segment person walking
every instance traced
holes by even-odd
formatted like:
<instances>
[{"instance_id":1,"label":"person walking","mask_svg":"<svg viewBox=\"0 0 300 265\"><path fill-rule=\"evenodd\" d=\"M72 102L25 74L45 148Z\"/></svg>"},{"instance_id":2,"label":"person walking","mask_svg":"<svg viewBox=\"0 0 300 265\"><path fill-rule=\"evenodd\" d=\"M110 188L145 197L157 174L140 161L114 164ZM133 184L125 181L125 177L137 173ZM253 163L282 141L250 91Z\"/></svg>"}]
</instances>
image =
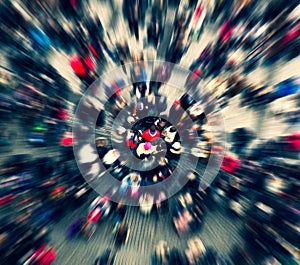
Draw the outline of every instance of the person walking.
<instances>
[{"instance_id":1,"label":"person walking","mask_svg":"<svg viewBox=\"0 0 300 265\"><path fill-rule=\"evenodd\" d=\"M115 260L116 252L109 248L105 250L101 256L97 258L94 264L95 265L113 265Z\"/></svg>"},{"instance_id":2,"label":"person walking","mask_svg":"<svg viewBox=\"0 0 300 265\"><path fill-rule=\"evenodd\" d=\"M128 227L126 226L124 222L121 222L118 227L114 238L115 246L116 248L120 248L127 242L130 231Z\"/></svg>"}]
</instances>

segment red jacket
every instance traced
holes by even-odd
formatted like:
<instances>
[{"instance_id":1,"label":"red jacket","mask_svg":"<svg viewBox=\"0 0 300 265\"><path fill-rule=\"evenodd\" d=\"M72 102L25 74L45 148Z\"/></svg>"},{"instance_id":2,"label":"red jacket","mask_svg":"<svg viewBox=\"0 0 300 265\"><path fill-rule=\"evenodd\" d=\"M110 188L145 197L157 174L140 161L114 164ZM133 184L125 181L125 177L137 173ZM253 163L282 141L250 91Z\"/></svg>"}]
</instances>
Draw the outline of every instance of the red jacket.
<instances>
[{"instance_id":1,"label":"red jacket","mask_svg":"<svg viewBox=\"0 0 300 265\"><path fill-rule=\"evenodd\" d=\"M297 25L295 26L289 30L283 38L283 45L284 45L292 41L300 35L300 27Z\"/></svg>"},{"instance_id":2,"label":"red jacket","mask_svg":"<svg viewBox=\"0 0 300 265\"><path fill-rule=\"evenodd\" d=\"M230 27L230 21L228 18L222 26L221 25L220 32L220 36L223 42L225 42L230 38L234 31L234 29L231 25Z\"/></svg>"},{"instance_id":3,"label":"red jacket","mask_svg":"<svg viewBox=\"0 0 300 265\"><path fill-rule=\"evenodd\" d=\"M61 146L72 146L74 141L74 139L72 133L65 133L62 137L60 143Z\"/></svg>"},{"instance_id":4,"label":"red jacket","mask_svg":"<svg viewBox=\"0 0 300 265\"><path fill-rule=\"evenodd\" d=\"M134 148L138 147L137 146L134 142L134 141L130 139L128 140L127 141L127 146L133 149Z\"/></svg>"},{"instance_id":5,"label":"red jacket","mask_svg":"<svg viewBox=\"0 0 300 265\"><path fill-rule=\"evenodd\" d=\"M159 138L160 136L160 132L157 130L156 129L154 134L152 134L150 133L150 129L145 130L142 134L142 138L147 141L150 142L155 140Z\"/></svg>"},{"instance_id":6,"label":"red jacket","mask_svg":"<svg viewBox=\"0 0 300 265\"><path fill-rule=\"evenodd\" d=\"M96 208L90 212L87 219L88 219L88 221L94 222L94 223L99 221L99 220L102 215L102 211L98 208Z\"/></svg>"},{"instance_id":7,"label":"red jacket","mask_svg":"<svg viewBox=\"0 0 300 265\"><path fill-rule=\"evenodd\" d=\"M237 159L235 159L229 156L225 156L222 164L221 169L229 173L235 173L236 171L240 166L240 161Z\"/></svg>"},{"instance_id":8,"label":"red jacket","mask_svg":"<svg viewBox=\"0 0 300 265\"><path fill-rule=\"evenodd\" d=\"M201 5L199 5L196 10L195 13L194 18L194 22L195 24L198 23L199 20L203 11L203 9Z\"/></svg>"},{"instance_id":9,"label":"red jacket","mask_svg":"<svg viewBox=\"0 0 300 265\"><path fill-rule=\"evenodd\" d=\"M287 149L289 151L300 151L300 134L296 133L293 133L289 135L285 137L285 138L287 142L286 150Z\"/></svg>"},{"instance_id":10,"label":"red jacket","mask_svg":"<svg viewBox=\"0 0 300 265\"><path fill-rule=\"evenodd\" d=\"M86 70L84 65L80 59L80 57L76 54L77 55L72 56L69 61L69 63L73 70L77 75L81 77L85 77L87 74Z\"/></svg>"},{"instance_id":11,"label":"red jacket","mask_svg":"<svg viewBox=\"0 0 300 265\"><path fill-rule=\"evenodd\" d=\"M34 251L30 257L31 260L33 260L37 258L37 257L43 253L43 251L45 251L47 245L45 244L47 243L43 243L39 248Z\"/></svg>"},{"instance_id":12,"label":"red jacket","mask_svg":"<svg viewBox=\"0 0 300 265\"><path fill-rule=\"evenodd\" d=\"M41 265L49 265L53 263L56 257L56 250L55 252L54 248L50 248L45 254L42 258L38 264Z\"/></svg>"},{"instance_id":13,"label":"red jacket","mask_svg":"<svg viewBox=\"0 0 300 265\"><path fill-rule=\"evenodd\" d=\"M92 59L88 56L86 56L84 60L84 62L89 69L93 72L95 71L95 64Z\"/></svg>"},{"instance_id":14,"label":"red jacket","mask_svg":"<svg viewBox=\"0 0 300 265\"><path fill-rule=\"evenodd\" d=\"M57 110L57 114L56 112L55 117L61 120L67 120L68 118L68 113L67 109L62 108L58 108Z\"/></svg>"},{"instance_id":15,"label":"red jacket","mask_svg":"<svg viewBox=\"0 0 300 265\"><path fill-rule=\"evenodd\" d=\"M0 197L0 206L8 204L14 200L15 196L13 195L5 195L7 196Z\"/></svg>"},{"instance_id":16,"label":"red jacket","mask_svg":"<svg viewBox=\"0 0 300 265\"><path fill-rule=\"evenodd\" d=\"M84 58L80 58L79 55L76 54L70 58L69 63L73 70L77 75L81 77L85 77L88 75L87 70L87 68L93 72L95 71L95 64L92 60L88 55Z\"/></svg>"}]
</instances>

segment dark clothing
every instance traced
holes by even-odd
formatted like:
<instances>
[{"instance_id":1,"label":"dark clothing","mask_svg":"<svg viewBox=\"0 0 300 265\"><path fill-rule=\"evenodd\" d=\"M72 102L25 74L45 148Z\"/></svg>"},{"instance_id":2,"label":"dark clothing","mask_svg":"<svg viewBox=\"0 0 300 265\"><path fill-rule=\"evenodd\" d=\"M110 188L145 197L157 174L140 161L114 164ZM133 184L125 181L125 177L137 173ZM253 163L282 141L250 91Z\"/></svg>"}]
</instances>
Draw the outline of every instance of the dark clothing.
<instances>
[{"instance_id":1,"label":"dark clothing","mask_svg":"<svg viewBox=\"0 0 300 265\"><path fill-rule=\"evenodd\" d=\"M103 146L101 147L97 147L97 151L100 159L102 159L109 150L109 148Z\"/></svg>"},{"instance_id":2,"label":"dark clothing","mask_svg":"<svg viewBox=\"0 0 300 265\"><path fill-rule=\"evenodd\" d=\"M120 206L122 207L116 209L116 219L118 223L119 221L119 223L123 221L125 217L127 208L125 207L127 206L122 205L124 206Z\"/></svg>"},{"instance_id":3,"label":"dark clothing","mask_svg":"<svg viewBox=\"0 0 300 265\"><path fill-rule=\"evenodd\" d=\"M172 249L170 253L170 259L169 264L176 265L187 265L188 263L185 257L176 249Z\"/></svg>"},{"instance_id":4,"label":"dark clothing","mask_svg":"<svg viewBox=\"0 0 300 265\"><path fill-rule=\"evenodd\" d=\"M119 248L125 243L127 237L128 231L129 230L125 227L121 229L118 229L117 233L115 237L115 243L116 247L120 247Z\"/></svg>"},{"instance_id":5,"label":"dark clothing","mask_svg":"<svg viewBox=\"0 0 300 265\"><path fill-rule=\"evenodd\" d=\"M150 23L150 24L147 29L147 32L148 44L152 44L156 49L159 41L160 35L161 37L162 27L161 20L152 20Z\"/></svg>"},{"instance_id":6,"label":"dark clothing","mask_svg":"<svg viewBox=\"0 0 300 265\"><path fill-rule=\"evenodd\" d=\"M115 258L115 254L110 250L109 249L105 251L102 255L103 256L98 257L95 262L94 265L113 265L114 263Z\"/></svg>"},{"instance_id":7,"label":"dark clothing","mask_svg":"<svg viewBox=\"0 0 300 265\"><path fill-rule=\"evenodd\" d=\"M138 1L136 0L124 0L123 5L123 14L126 19L127 19L129 27L131 34L135 34L137 40L139 39L138 24L139 14L138 10L139 8Z\"/></svg>"}]
</instances>

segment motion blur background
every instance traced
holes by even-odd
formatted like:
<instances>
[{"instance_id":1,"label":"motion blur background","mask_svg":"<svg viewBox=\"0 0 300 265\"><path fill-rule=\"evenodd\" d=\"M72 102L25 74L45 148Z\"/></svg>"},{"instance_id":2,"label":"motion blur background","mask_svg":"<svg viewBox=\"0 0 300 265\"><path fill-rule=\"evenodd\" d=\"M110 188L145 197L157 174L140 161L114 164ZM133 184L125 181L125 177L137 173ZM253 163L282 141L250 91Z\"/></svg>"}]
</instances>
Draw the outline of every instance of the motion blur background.
<instances>
[{"instance_id":1,"label":"motion blur background","mask_svg":"<svg viewBox=\"0 0 300 265\"><path fill-rule=\"evenodd\" d=\"M181 0L48 0L3 0L0 4L1 36L0 90L0 149L1 153L0 188L0 264L91 264L107 250L115 258L109 263L98 260L99 264L227 264L300 264L300 192L299 169L300 133L299 117L300 97L299 91L300 13L299 1L272 0L268 1L250 0ZM137 207L126 207L126 213L122 218L130 232L126 242L120 249L115 246L114 221L119 210L113 203L101 204L108 212L99 219L96 231L88 241L81 235L68 237L68 229L75 219L88 216L91 204L98 196L81 175L74 159L72 146L76 141L72 134L73 116L80 99L89 86L103 74L121 65L130 80L133 75L126 67L126 63L157 60L177 64L193 72L183 87L187 92L199 78L205 83L205 100L212 98L218 103L223 117L227 140L224 159L220 171L211 186L204 190L195 185L203 170L212 151L209 147L214 142L209 122L201 120L195 129L203 140L194 146L184 147L186 151L201 160L194 177L179 193L168 199L163 208L154 197L155 206L146 214ZM107 126L126 104L140 98L142 94L168 97L182 104L185 99L176 89L148 82L153 75L166 84L170 78L173 68L155 69L145 77L142 91L134 87L120 95L122 88L118 82L108 85L107 90L114 89L114 100L109 100L96 125L96 135L103 140L99 147L110 142L111 135ZM198 102L189 101L184 109L195 118L200 114L192 108ZM170 109L166 107L162 112L166 118ZM134 107L130 116L135 117L137 111ZM192 241L197 236L202 242Z\"/></svg>"}]
</instances>

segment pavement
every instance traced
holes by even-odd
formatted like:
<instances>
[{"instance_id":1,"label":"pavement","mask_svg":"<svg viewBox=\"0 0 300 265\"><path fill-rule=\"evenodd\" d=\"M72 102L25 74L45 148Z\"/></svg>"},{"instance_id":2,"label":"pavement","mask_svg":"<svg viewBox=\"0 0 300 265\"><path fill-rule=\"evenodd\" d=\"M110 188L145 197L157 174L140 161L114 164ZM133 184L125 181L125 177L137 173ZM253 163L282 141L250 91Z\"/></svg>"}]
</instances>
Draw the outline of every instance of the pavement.
<instances>
[{"instance_id":1,"label":"pavement","mask_svg":"<svg viewBox=\"0 0 300 265\"><path fill-rule=\"evenodd\" d=\"M206 246L210 246L218 250L220 254L229 255L235 245L244 243L239 232L242 228L243 222L237 217L231 215L221 207L215 207L208 209L204 219L204 223L201 229L180 237L179 238L172 225L172 216L168 211L157 218L154 211L150 215L146 216L140 212L139 207L132 206L127 209L125 221L130 230L129 238L127 244L118 251L116 255L115 265L151 265L151 256L157 243L161 240L167 241L170 247L175 247L183 252L187 247L187 241L192 237L198 235ZM57 250L57 258L53 264L54 265L70 264L75 265L83 265L93 264L96 258L108 248L113 248L113 221L108 219L101 222L92 238L89 240L79 237L67 242L65 238L67 228L76 218L86 216L89 203L98 195L96 193L92 193L84 205L80 206L75 210L66 214L53 228L51 236L51 241L55 246ZM172 198L168 204L172 206Z\"/></svg>"}]
</instances>

